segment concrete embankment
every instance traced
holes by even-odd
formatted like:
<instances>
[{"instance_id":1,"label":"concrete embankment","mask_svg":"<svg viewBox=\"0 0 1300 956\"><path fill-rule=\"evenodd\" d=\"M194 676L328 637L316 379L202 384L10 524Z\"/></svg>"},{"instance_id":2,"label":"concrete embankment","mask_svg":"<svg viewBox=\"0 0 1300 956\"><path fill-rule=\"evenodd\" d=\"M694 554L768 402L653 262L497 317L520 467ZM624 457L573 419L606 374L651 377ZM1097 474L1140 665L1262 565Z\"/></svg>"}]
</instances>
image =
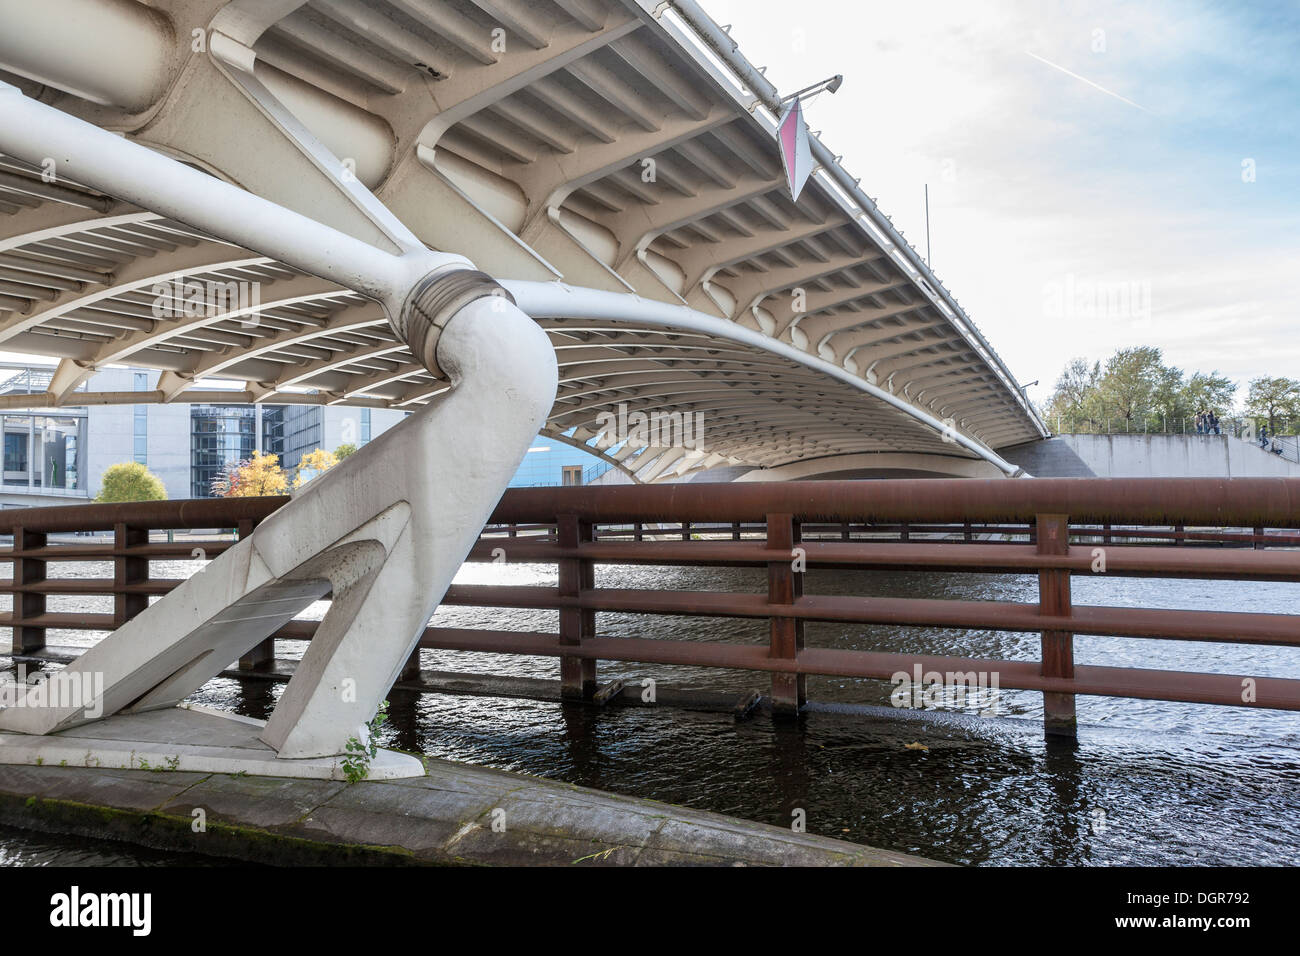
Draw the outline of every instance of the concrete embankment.
<instances>
[{"instance_id":1,"label":"concrete embankment","mask_svg":"<svg viewBox=\"0 0 1300 956\"><path fill-rule=\"evenodd\" d=\"M941 866L925 859L646 800L610 794L536 777L429 759L425 777L360 783L183 772L47 766L0 766L0 823L41 831L130 842L146 846L277 865L346 864L590 865Z\"/></svg>"}]
</instances>

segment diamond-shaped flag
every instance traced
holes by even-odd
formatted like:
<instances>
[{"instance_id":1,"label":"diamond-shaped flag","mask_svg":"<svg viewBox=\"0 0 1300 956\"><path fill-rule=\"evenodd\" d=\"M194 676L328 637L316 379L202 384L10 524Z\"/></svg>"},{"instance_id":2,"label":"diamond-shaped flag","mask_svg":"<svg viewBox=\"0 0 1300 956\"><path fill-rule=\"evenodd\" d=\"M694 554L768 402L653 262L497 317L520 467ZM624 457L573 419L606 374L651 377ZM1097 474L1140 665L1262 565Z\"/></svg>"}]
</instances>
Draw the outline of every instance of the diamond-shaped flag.
<instances>
[{"instance_id":1,"label":"diamond-shaped flag","mask_svg":"<svg viewBox=\"0 0 1300 956\"><path fill-rule=\"evenodd\" d=\"M800 99L796 97L781 118L777 128L777 136L784 168L792 199L796 201L812 170L812 161L808 129L804 118Z\"/></svg>"}]
</instances>

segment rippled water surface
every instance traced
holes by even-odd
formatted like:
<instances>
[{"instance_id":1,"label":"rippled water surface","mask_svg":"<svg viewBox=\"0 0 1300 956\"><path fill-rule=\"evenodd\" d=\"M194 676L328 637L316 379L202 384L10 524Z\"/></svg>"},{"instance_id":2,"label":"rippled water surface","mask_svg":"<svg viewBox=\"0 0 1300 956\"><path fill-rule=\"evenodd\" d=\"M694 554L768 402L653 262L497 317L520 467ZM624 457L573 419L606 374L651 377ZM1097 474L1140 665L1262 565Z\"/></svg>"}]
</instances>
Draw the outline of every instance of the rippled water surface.
<instances>
[{"instance_id":1,"label":"rippled water surface","mask_svg":"<svg viewBox=\"0 0 1300 956\"><path fill-rule=\"evenodd\" d=\"M0 826L0 866L133 866L152 867L186 865L225 865L224 861L198 856L151 850L138 846L101 840L50 835L13 828Z\"/></svg>"},{"instance_id":2,"label":"rippled water surface","mask_svg":"<svg viewBox=\"0 0 1300 956\"><path fill-rule=\"evenodd\" d=\"M393 692L385 743L410 750L788 826L800 810L811 832L964 864L1294 864L1300 861L1300 714L1148 701L1080 697L1078 746L1043 741L1041 694L1004 690L988 717L986 699L923 714L892 709L887 682L810 677L811 708L796 723L780 723L761 713L742 721L725 714L643 707L591 708L530 700ZM1300 679L1300 652L1293 649L1082 636L1074 638L1077 662ZM1074 604L1300 613L1300 585L1107 578L1074 578ZM1037 661L1039 635L989 631L958 633L938 629L816 624L807 626L808 645ZM816 571L807 574L806 592L1036 602L1036 577ZM766 643L766 622L601 614L597 630L607 635ZM763 591L766 572L746 569L598 569L598 585L633 588ZM768 689L763 675L738 671L601 662L599 678L742 693ZM510 676L559 677L555 659L424 651L424 668ZM202 702L264 718L282 690L281 685L218 678L201 691ZM556 630L556 612L443 608L433 623L446 626ZM460 582L555 585L554 568L542 565L478 566L464 568ZM0 830L0 862L25 862L23 838ZM50 610L105 610L108 602L51 597ZM181 576L200 565L155 563L154 576ZM51 632L50 644L86 644L93 635ZM76 573L103 577L108 568L82 565ZM294 656L294 644L281 643L281 656Z\"/></svg>"}]
</instances>

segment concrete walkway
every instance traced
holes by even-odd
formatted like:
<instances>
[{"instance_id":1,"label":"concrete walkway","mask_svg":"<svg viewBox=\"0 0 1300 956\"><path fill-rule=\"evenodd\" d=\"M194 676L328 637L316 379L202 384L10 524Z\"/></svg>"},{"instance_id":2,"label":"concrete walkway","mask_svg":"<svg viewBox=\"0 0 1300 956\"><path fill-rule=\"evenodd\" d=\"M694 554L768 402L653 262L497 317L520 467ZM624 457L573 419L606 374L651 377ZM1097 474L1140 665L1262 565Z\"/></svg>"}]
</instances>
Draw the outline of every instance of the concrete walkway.
<instances>
[{"instance_id":1,"label":"concrete walkway","mask_svg":"<svg viewBox=\"0 0 1300 956\"><path fill-rule=\"evenodd\" d=\"M151 847L279 865L339 864L676 865L935 866L933 861L646 800L610 794L535 777L438 760L426 760L426 777L362 783L164 771L48 766L0 766L0 823L48 832L121 840Z\"/></svg>"}]
</instances>

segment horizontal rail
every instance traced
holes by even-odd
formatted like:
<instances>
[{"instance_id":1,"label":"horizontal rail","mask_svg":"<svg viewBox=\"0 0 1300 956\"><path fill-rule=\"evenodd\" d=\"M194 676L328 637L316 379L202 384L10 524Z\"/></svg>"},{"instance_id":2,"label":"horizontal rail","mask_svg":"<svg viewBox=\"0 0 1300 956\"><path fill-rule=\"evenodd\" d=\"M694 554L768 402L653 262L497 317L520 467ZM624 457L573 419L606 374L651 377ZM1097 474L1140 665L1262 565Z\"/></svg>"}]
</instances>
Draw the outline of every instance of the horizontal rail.
<instances>
[{"instance_id":1,"label":"horizontal rail","mask_svg":"<svg viewBox=\"0 0 1300 956\"><path fill-rule=\"evenodd\" d=\"M1031 573L1041 570L1061 570L1079 574L1131 577L1181 577L1238 580L1300 581L1300 551L1243 551L1200 550L1174 547L1112 547L1106 551L1105 572L1093 571L1097 558L1087 546L1074 547L1065 555L1040 554L1033 545L1008 544L825 542L803 540L800 544L809 568ZM471 551L468 560L489 563L497 560L500 551L509 562L547 562L575 558L620 565L762 566L775 561L790 561L791 552L771 549L763 541L723 542L594 542L567 549L549 541L517 538L505 543L499 538L481 538Z\"/></svg>"},{"instance_id":2,"label":"horizontal rail","mask_svg":"<svg viewBox=\"0 0 1300 956\"><path fill-rule=\"evenodd\" d=\"M724 483L700 483L512 489L503 498L489 521L504 524L548 521L563 513L600 523L641 521L758 522L771 513L786 513L801 521L910 522L1027 522L1042 514L1065 514L1076 524L1202 525L1212 527L1300 527L1300 478L1240 478L1110 479L1040 478L1013 481L957 479Z\"/></svg>"},{"instance_id":3,"label":"horizontal rail","mask_svg":"<svg viewBox=\"0 0 1300 956\"><path fill-rule=\"evenodd\" d=\"M788 618L811 621L1029 632L1060 630L1096 635L1203 641L1220 643L1300 646L1300 616L1283 614L1150 609L1076 605L1068 615L1043 615L1038 604L908 598L803 595L786 604L770 604L767 595L674 590L593 589L574 596L558 595L553 588L525 586L452 585L443 601L444 605L533 609L580 609L604 612L747 618Z\"/></svg>"},{"instance_id":4,"label":"horizontal rail","mask_svg":"<svg viewBox=\"0 0 1300 956\"><path fill-rule=\"evenodd\" d=\"M12 535L17 527L33 532L48 533L96 531L111 532L116 524L159 530L173 530L203 528L234 528L242 521L259 522L289 501L287 496L187 499L109 504L95 504L0 510L0 535Z\"/></svg>"},{"instance_id":5,"label":"horizontal rail","mask_svg":"<svg viewBox=\"0 0 1300 956\"><path fill-rule=\"evenodd\" d=\"M582 659L744 670L865 679L890 680L900 673L912 674L919 665L924 673L997 675L999 688L1079 695L1146 699L1241 707L1243 682L1251 681L1255 694L1254 707L1300 711L1300 680L1138 668L1075 665L1073 679L1042 676L1039 662L804 647L794 658L772 658L766 644L730 644L599 636L585 639L577 646L561 644L558 633L435 627L426 629L419 642L422 649L550 657L574 656ZM293 621L275 634L278 639L310 641L318 625L315 621ZM104 630L112 624L101 621Z\"/></svg>"},{"instance_id":6,"label":"horizontal rail","mask_svg":"<svg viewBox=\"0 0 1300 956\"><path fill-rule=\"evenodd\" d=\"M489 524L547 526L562 512L600 523L668 522L763 522L769 513L788 513L801 522L912 523L985 523L1026 524L1042 513L1067 514L1073 524L1300 528L1300 478L1196 478L1144 479L1040 478L1016 481L957 479L666 484L660 485L517 488L506 491ZM0 534L12 534L15 527L43 533L110 529L115 522L158 530L235 526L242 520L261 521L289 499L281 496L40 507L0 511Z\"/></svg>"},{"instance_id":7,"label":"horizontal rail","mask_svg":"<svg viewBox=\"0 0 1300 956\"><path fill-rule=\"evenodd\" d=\"M1037 661L1015 661L816 648L803 648L794 659L770 657L766 645L723 644L653 639L598 637L584 640L578 649L561 645L555 633L435 628L426 631L420 646L430 649L504 653L532 656L577 656L587 659L708 667L889 680L898 673L911 674L919 664L923 672L954 673L998 673L1000 688L1238 706L1242 705L1242 681L1255 681L1258 707L1300 711L1300 680L1083 665L1076 666L1074 679L1042 677Z\"/></svg>"}]
</instances>

